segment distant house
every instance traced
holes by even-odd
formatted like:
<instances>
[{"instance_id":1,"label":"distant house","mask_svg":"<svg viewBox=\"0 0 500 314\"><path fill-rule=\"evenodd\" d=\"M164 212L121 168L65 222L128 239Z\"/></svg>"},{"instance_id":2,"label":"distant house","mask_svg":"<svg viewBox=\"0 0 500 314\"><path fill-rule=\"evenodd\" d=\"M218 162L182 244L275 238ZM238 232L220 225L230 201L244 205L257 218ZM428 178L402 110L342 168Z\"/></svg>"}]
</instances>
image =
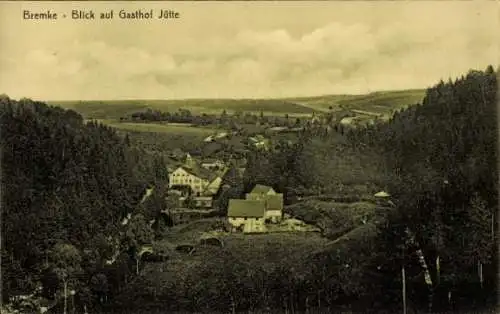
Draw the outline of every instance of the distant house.
<instances>
[{"instance_id":1,"label":"distant house","mask_svg":"<svg viewBox=\"0 0 500 314\"><path fill-rule=\"evenodd\" d=\"M226 132L220 132L216 134L215 137L215 138L219 139L220 138L224 138L228 136L228 133Z\"/></svg>"},{"instance_id":2,"label":"distant house","mask_svg":"<svg viewBox=\"0 0 500 314\"><path fill-rule=\"evenodd\" d=\"M339 123L342 125L347 126L351 126L357 118L358 117L354 117L350 116L351 117L345 117L341 119Z\"/></svg>"},{"instance_id":3,"label":"distant house","mask_svg":"<svg viewBox=\"0 0 500 314\"><path fill-rule=\"evenodd\" d=\"M268 129L269 131L276 132L280 132L288 130L288 127L272 127Z\"/></svg>"},{"instance_id":4,"label":"distant house","mask_svg":"<svg viewBox=\"0 0 500 314\"><path fill-rule=\"evenodd\" d=\"M255 200L264 201L265 205L265 219L274 223L281 221L283 214L283 194L277 192L271 187L263 185L257 184L250 193L246 193L246 200Z\"/></svg>"},{"instance_id":5,"label":"distant house","mask_svg":"<svg viewBox=\"0 0 500 314\"><path fill-rule=\"evenodd\" d=\"M222 161L218 159L206 159L201 162L201 166L206 169L211 170L217 170L224 169L225 167L225 163Z\"/></svg>"},{"instance_id":6,"label":"distant house","mask_svg":"<svg viewBox=\"0 0 500 314\"><path fill-rule=\"evenodd\" d=\"M236 229L241 229L244 233L261 232L266 232L265 221L265 201L259 200L253 200L231 199L228 206L228 222Z\"/></svg>"},{"instance_id":7,"label":"distant house","mask_svg":"<svg viewBox=\"0 0 500 314\"><path fill-rule=\"evenodd\" d=\"M214 140L214 136L213 137L212 135L207 137L204 139L204 143L205 142L209 143L207 142L213 142Z\"/></svg>"},{"instance_id":8,"label":"distant house","mask_svg":"<svg viewBox=\"0 0 500 314\"><path fill-rule=\"evenodd\" d=\"M257 148L262 148L266 149L267 148L269 144L269 140L262 136L262 135L259 134L253 137L249 137L248 139L251 145L255 146Z\"/></svg>"}]
</instances>

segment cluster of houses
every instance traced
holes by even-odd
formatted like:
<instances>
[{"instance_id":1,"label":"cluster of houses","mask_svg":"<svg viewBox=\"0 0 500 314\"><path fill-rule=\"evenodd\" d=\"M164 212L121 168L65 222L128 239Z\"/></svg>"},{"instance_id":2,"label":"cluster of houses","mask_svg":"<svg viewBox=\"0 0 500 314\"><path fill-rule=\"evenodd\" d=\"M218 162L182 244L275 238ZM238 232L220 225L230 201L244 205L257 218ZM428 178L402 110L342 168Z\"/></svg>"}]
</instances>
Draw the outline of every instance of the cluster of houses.
<instances>
[{"instance_id":1,"label":"cluster of houses","mask_svg":"<svg viewBox=\"0 0 500 314\"><path fill-rule=\"evenodd\" d=\"M174 223L183 223L197 218L201 218L212 211L214 200L222 186L224 176L229 169L223 161L216 159L207 159L200 161L196 160L187 153L183 163L179 163L169 170L169 184L170 196L176 195L179 207L168 211ZM230 199L228 205L227 218L234 231L241 231L246 233L259 232L266 232L266 225L281 223L283 215L283 194L277 192L271 187L257 184L251 192L246 194L244 199Z\"/></svg>"}]
</instances>

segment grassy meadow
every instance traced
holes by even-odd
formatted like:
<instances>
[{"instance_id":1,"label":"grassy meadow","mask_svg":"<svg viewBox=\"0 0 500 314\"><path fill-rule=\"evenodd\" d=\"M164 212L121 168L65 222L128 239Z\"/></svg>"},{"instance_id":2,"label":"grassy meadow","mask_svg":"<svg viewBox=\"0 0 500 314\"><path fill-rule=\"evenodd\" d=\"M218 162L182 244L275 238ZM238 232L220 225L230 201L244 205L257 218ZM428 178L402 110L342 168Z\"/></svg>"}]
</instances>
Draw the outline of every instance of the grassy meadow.
<instances>
[{"instance_id":1,"label":"grassy meadow","mask_svg":"<svg viewBox=\"0 0 500 314\"><path fill-rule=\"evenodd\" d=\"M216 128L206 127L195 127L187 125L168 123L154 123L124 122L120 122L116 120L104 119L96 119L100 122L118 129L123 130L137 132L160 133L166 133L174 135L176 134L180 134L193 137L197 137L204 138L214 133L218 130Z\"/></svg>"}]
</instances>

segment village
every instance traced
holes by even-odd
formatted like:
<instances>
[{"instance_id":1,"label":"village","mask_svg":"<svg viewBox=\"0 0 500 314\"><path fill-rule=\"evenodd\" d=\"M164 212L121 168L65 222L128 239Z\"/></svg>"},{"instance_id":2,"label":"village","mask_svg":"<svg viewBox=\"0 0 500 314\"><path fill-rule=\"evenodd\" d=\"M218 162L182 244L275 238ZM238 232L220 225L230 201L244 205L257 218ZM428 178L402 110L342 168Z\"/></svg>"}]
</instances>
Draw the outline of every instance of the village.
<instances>
[{"instance_id":1,"label":"village","mask_svg":"<svg viewBox=\"0 0 500 314\"><path fill-rule=\"evenodd\" d=\"M369 124L380 118L377 114L355 111L340 107L321 113L315 113L302 119L302 127L291 126L281 127L272 124L260 125L258 131L248 132L237 129L219 129L203 139L197 145L198 149L188 151L176 148L171 151L166 159L169 182L166 200L167 208L161 212L166 215L173 225L181 225L207 218L222 218L227 226L228 232L246 234L260 234L280 232L320 232L316 224L309 224L289 213L284 212L285 200L283 193L274 187L255 182L238 196L233 195L227 200L226 195L234 183L227 177L236 176L238 181L242 181L246 170L249 151L264 152L271 151L278 142L283 140L289 144L298 139L297 135L305 130L315 130L321 133L343 133L345 129L355 128L360 124Z\"/></svg>"},{"instance_id":2,"label":"village","mask_svg":"<svg viewBox=\"0 0 500 314\"><path fill-rule=\"evenodd\" d=\"M228 184L223 184L225 176L230 168L225 162L219 159L211 159L197 160L187 153L184 158L179 159L176 165L169 169L169 192L167 198L174 201L176 207L167 209L165 213L169 215L175 225L191 222L195 220L220 214L218 201L222 193L229 188ZM231 227L231 232L250 233L283 232L292 231L319 231L315 227L309 226L300 220L283 213L284 201L282 193L277 193L272 187L259 184L256 184L250 192L245 194L245 198L228 200L225 218ZM245 169L241 167L237 170L241 174Z\"/></svg>"}]
</instances>

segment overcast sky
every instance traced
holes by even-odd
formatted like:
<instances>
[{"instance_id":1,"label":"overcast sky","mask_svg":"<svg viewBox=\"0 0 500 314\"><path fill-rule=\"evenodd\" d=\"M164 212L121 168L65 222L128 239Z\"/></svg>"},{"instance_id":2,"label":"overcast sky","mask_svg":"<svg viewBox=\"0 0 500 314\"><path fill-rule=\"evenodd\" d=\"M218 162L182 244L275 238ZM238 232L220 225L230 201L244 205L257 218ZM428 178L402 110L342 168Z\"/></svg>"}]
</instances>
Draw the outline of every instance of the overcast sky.
<instances>
[{"instance_id":1,"label":"overcast sky","mask_svg":"<svg viewBox=\"0 0 500 314\"><path fill-rule=\"evenodd\" d=\"M388 2L329 2L161 2L119 3L81 2L77 3L21 2L0 2L0 92L14 98L25 97L42 100L79 99L114 99L235 98L282 97L371 92L376 90L424 88L443 78L459 76L471 68L483 69L489 64L498 65L499 29L499 10L496 1ZM67 18L54 21L31 21L22 19L22 10L43 11L50 9L54 12L70 14L71 9L86 9L98 12L114 9L115 20L76 21ZM171 9L180 12L180 19L167 21L157 20L119 20L117 14L120 9L131 11L141 8L147 10Z\"/></svg>"}]
</instances>

